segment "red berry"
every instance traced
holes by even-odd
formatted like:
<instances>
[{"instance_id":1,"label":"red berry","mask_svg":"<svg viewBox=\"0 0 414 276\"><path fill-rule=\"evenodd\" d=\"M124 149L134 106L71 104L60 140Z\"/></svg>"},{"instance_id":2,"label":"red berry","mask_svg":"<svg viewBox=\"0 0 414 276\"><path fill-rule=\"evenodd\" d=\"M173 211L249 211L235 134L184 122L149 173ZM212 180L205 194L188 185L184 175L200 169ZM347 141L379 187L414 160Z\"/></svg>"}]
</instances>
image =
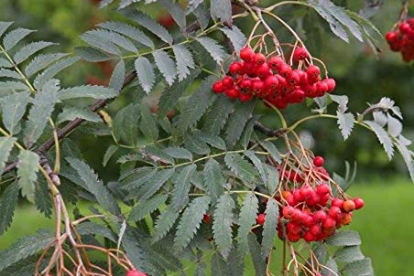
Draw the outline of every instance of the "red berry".
<instances>
[{"instance_id":1,"label":"red berry","mask_svg":"<svg viewBox=\"0 0 414 276\"><path fill-rule=\"evenodd\" d=\"M323 195L327 194L331 192L331 189L329 185L327 184L321 184L316 187L316 191L319 195Z\"/></svg>"},{"instance_id":2,"label":"red berry","mask_svg":"<svg viewBox=\"0 0 414 276\"><path fill-rule=\"evenodd\" d=\"M326 93L328 92L328 85L324 82L317 82L316 85L317 92L318 96L322 96Z\"/></svg>"},{"instance_id":3,"label":"red berry","mask_svg":"<svg viewBox=\"0 0 414 276\"><path fill-rule=\"evenodd\" d=\"M295 85L299 84L301 77L300 78L300 73L297 72L300 70L293 70L287 77L287 81L289 84L294 86Z\"/></svg>"},{"instance_id":4,"label":"red berry","mask_svg":"<svg viewBox=\"0 0 414 276\"><path fill-rule=\"evenodd\" d=\"M293 195L291 195L286 198L287 203L291 206L295 206L297 203L294 198Z\"/></svg>"},{"instance_id":5,"label":"red berry","mask_svg":"<svg viewBox=\"0 0 414 276\"><path fill-rule=\"evenodd\" d=\"M304 213L302 213L300 219L301 223L306 226L309 227L314 224L313 218L312 216Z\"/></svg>"},{"instance_id":6,"label":"red berry","mask_svg":"<svg viewBox=\"0 0 414 276\"><path fill-rule=\"evenodd\" d=\"M222 81L218 81L214 83L212 89L214 90L212 91L216 93L220 93L224 92L225 88L225 87Z\"/></svg>"},{"instance_id":7,"label":"red berry","mask_svg":"<svg viewBox=\"0 0 414 276\"><path fill-rule=\"evenodd\" d=\"M341 213L341 209L339 207L333 206L329 209L328 215L329 213L329 217L334 218L332 219L337 219L338 217Z\"/></svg>"},{"instance_id":8,"label":"red berry","mask_svg":"<svg viewBox=\"0 0 414 276\"><path fill-rule=\"evenodd\" d=\"M356 206L355 202L352 200L348 200L344 201L342 208L345 212L353 212L351 211L355 210Z\"/></svg>"},{"instance_id":9,"label":"red berry","mask_svg":"<svg viewBox=\"0 0 414 276\"><path fill-rule=\"evenodd\" d=\"M305 92L304 91L300 89L296 89L292 94L292 102L297 103L301 103L305 100L306 96Z\"/></svg>"},{"instance_id":10,"label":"red berry","mask_svg":"<svg viewBox=\"0 0 414 276\"><path fill-rule=\"evenodd\" d=\"M328 88L327 92L331 92L334 91L334 90L336 86L336 81L332 78L327 78L329 79L326 79L323 81L327 84Z\"/></svg>"},{"instance_id":11,"label":"red berry","mask_svg":"<svg viewBox=\"0 0 414 276\"><path fill-rule=\"evenodd\" d=\"M411 29L410 25L408 23L404 22L405 23L401 23L399 27L399 29L402 33L406 33L410 31Z\"/></svg>"},{"instance_id":12,"label":"red berry","mask_svg":"<svg viewBox=\"0 0 414 276\"><path fill-rule=\"evenodd\" d=\"M321 230L321 227L319 225L315 224L311 226L309 230L310 232L311 233L316 236L319 234L320 234Z\"/></svg>"},{"instance_id":13,"label":"red berry","mask_svg":"<svg viewBox=\"0 0 414 276\"><path fill-rule=\"evenodd\" d=\"M131 270L129 271L128 271L126 276L147 276L147 274L142 272L138 270Z\"/></svg>"},{"instance_id":14,"label":"red berry","mask_svg":"<svg viewBox=\"0 0 414 276\"><path fill-rule=\"evenodd\" d=\"M243 68L241 64L239 62L235 62L231 64L230 64L229 68L229 72L232 74L242 74L242 68Z\"/></svg>"},{"instance_id":15,"label":"red berry","mask_svg":"<svg viewBox=\"0 0 414 276\"><path fill-rule=\"evenodd\" d=\"M326 217L328 218L323 222L323 226L325 229L329 229L335 227L336 225L336 220L330 217Z\"/></svg>"},{"instance_id":16,"label":"red berry","mask_svg":"<svg viewBox=\"0 0 414 276\"><path fill-rule=\"evenodd\" d=\"M228 76L225 76L222 81L222 82L225 87L226 88L230 88L234 85L234 81L232 77Z\"/></svg>"},{"instance_id":17,"label":"red berry","mask_svg":"<svg viewBox=\"0 0 414 276\"><path fill-rule=\"evenodd\" d=\"M291 242L295 242L299 241L300 237L300 234L295 234L290 232L290 233L287 234L287 239Z\"/></svg>"},{"instance_id":18,"label":"red berry","mask_svg":"<svg viewBox=\"0 0 414 276\"><path fill-rule=\"evenodd\" d=\"M211 216L207 214L204 214L203 217L203 222L207 224L210 224L211 222Z\"/></svg>"},{"instance_id":19,"label":"red berry","mask_svg":"<svg viewBox=\"0 0 414 276\"><path fill-rule=\"evenodd\" d=\"M241 49L240 53L240 57L242 60L249 61L253 59L251 58L253 58L255 54L253 50L249 47L244 47L246 48Z\"/></svg>"},{"instance_id":20,"label":"red berry","mask_svg":"<svg viewBox=\"0 0 414 276\"><path fill-rule=\"evenodd\" d=\"M256 53L253 58L254 63L258 64L256 65L261 65L265 63L266 61L266 59L265 55L264 55L261 53Z\"/></svg>"},{"instance_id":21,"label":"red berry","mask_svg":"<svg viewBox=\"0 0 414 276\"><path fill-rule=\"evenodd\" d=\"M253 97L254 96L250 93L240 93L239 96L240 101L242 102L246 102L250 101Z\"/></svg>"},{"instance_id":22,"label":"red berry","mask_svg":"<svg viewBox=\"0 0 414 276\"><path fill-rule=\"evenodd\" d=\"M236 87L228 89L225 92L225 93L229 98L234 99L238 98L240 93L239 89Z\"/></svg>"},{"instance_id":23,"label":"red berry","mask_svg":"<svg viewBox=\"0 0 414 276\"><path fill-rule=\"evenodd\" d=\"M240 82L240 87L245 90L250 90L252 86L252 81L249 79L246 78L244 79Z\"/></svg>"},{"instance_id":24,"label":"red berry","mask_svg":"<svg viewBox=\"0 0 414 276\"><path fill-rule=\"evenodd\" d=\"M264 85L263 81L259 80L254 80L252 83L252 89L253 93L258 95L260 96L264 89Z\"/></svg>"},{"instance_id":25,"label":"red berry","mask_svg":"<svg viewBox=\"0 0 414 276\"><path fill-rule=\"evenodd\" d=\"M306 204L311 207L317 206L321 200L321 199L320 195L317 194L313 191L311 195L306 199Z\"/></svg>"},{"instance_id":26,"label":"red berry","mask_svg":"<svg viewBox=\"0 0 414 276\"><path fill-rule=\"evenodd\" d=\"M285 78L287 78L291 75L292 71L291 65L290 67L289 65L284 63L285 64L282 64L278 70L278 73Z\"/></svg>"},{"instance_id":27,"label":"red berry","mask_svg":"<svg viewBox=\"0 0 414 276\"><path fill-rule=\"evenodd\" d=\"M295 200L295 201L299 203L304 201L305 199L305 198L300 191L301 190L296 190L293 192L293 196Z\"/></svg>"},{"instance_id":28,"label":"red berry","mask_svg":"<svg viewBox=\"0 0 414 276\"><path fill-rule=\"evenodd\" d=\"M312 196L313 193L314 195L314 191L312 187L306 185L304 186L299 190L301 194L305 199Z\"/></svg>"},{"instance_id":29,"label":"red berry","mask_svg":"<svg viewBox=\"0 0 414 276\"><path fill-rule=\"evenodd\" d=\"M269 76L273 74L272 73L268 65L268 64L265 63L256 68L256 70L255 70L258 77L261 77L259 78L264 79Z\"/></svg>"},{"instance_id":30,"label":"red berry","mask_svg":"<svg viewBox=\"0 0 414 276\"><path fill-rule=\"evenodd\" d=\"M338 198L334 198L331 203L331 206L336 206L334 207L342 208L343 204L344 201L342 199Z\"/></svg>"},{"instance_id":31,"label":"red berry","mask_svg":"<svg viewBox=\"0 0 414 276\"><path fill-rule=\"evenodd\" d=\"M281 65L285 63L281 57L278 56L274 56L270 58L268 62L269 67L273 70L280 70L278 69L282 66Z\"/></svg>"},{"instance_id":32,"label":"red berry","mask_svg":"<svg viewBox=\"0 0 414 276\"><path fill-rule=\"evenodd\" d=\"M325 211L321 210L320 210L316 212L315 213L313 218L315 222L322 222L326 220L327 219L327 215Z\"/></svg>"},{"instance_id":33,"label":"red berry","mask_svg":"<svg viewBox=\"0 0 414 276\"><path fill-rule=\"evenodd\" d=\"M324 158L320 156L316 156L315 158L314 156L313 163L316 167L322 167L324 163Z\"/></svg>"},{"instance_id":34,"label":"red berry","mask_svg":"<svg viewBox=\"0 0 414 276\"><path fill-rule=\"evenodd\" d=\"M306 74L307 72L308 79L310 83L316 83L320 78L320 71L319 67L318 67L314 65L310 65L307 69Z\"/></svg>"},{"instance_id":35,"label":"red berry","mask_svg":"<svg viewBox=\"0 0 414 276\"><path fill-rule=\"evenodd\" d=\"M354 198L353 200L355 204L355 209L357 209L357 210L362 208L364 206L364 202L363 199L359 198Z\"/></svg>"},{"instance_id":36,"label":"red berry","mask_svg":"<svg viewBox=\"0 0 414 276\"><path fill-rule=\"evenodd\" d=\"M397 38L397 34L394 32L388 32L385 37L385 39L386 39L388 43L390 43L394 42Z\"/></svg>"},{"instance_id":37,"label":"red berry","mask_svg":"<svg viewBox=\"0 0 414 276\"><path fill-rule=\"evenodd\" d=\"M258 215L256 220L258 224L263 225L265 221L265 214L261 213L263 214L260 214Z\"/></svg>"},{"instance_id":38,"label":"red berry","mask_svg":"<svg viewBox=\"0 0 414 276\"><path fill-rule=\"evenodd\" d=\"M295 221L299 221L301 220L302 212L301 210L295 208L292 214L291 219Z\"/></svg>"},{"instance_id":39,"label":"red berry","mask_svg":"<svg viewBox=\"0 0 414 276\"><path fill-rule=\"evenodd\" d=\"M296 48L293 54L293 59L296 63L297 62L301 60L305 60L309 55L308 51L305 49L301 47L297 47L299 48Z\"/></svg>"},{"instance_id":40,"label":"red berry","mask_svg":"<svg viewBox=\"0 0 414 276\"><path fill-rule=\"evenodd\" d=\"M285 206L282 211L283 215L286 219L290 219L292 217L292 213L293 214L295 209L291 206Z\"/></svg>"},{"instance_id":41,"label":"red berry","mask_svg":"<svg viewBox=\"0 0 414 276\"><path fill-rule=\"evenodd\" d=\"M311 242L316 240L316 236L309 232L308 232L303 236L305 237L303 237L306 242Z\"/></svg>"},{"instance_id":42,"label":"red berry","mask_svg":"<svg viewBox=\"0 0 414 276\"><path fill-rule=\"evenodd\" d=\"M287 226L287 231L288 233L299 234L301 232L301 228L299 224L292 222L288 222L286 228Z\"/></svg>"},{"instance_id":43,"label":"red berry","mask_svg":"<svg viewBox=\"0 0 414 276\"><path fill-rule=\"evenodd\" d=\"M269 76L265 79L264 84L265 89L268 89L273 92L277 90L279 83L279 81L277 77L273 75Z\"/></svg>"}]
</instances>

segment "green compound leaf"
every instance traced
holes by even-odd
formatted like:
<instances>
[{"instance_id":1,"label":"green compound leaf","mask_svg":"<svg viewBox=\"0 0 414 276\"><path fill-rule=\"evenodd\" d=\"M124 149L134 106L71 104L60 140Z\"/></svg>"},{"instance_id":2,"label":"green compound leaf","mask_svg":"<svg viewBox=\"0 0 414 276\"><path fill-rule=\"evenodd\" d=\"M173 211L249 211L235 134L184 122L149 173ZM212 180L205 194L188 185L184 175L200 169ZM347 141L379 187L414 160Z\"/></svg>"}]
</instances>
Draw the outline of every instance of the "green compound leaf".
<instances>
[{"instance_id":1,"label":"green compound leaf","mask_svg":"<svg viewBox=\"0 0 414 276\"><path fill-rule=\"evenodd\" d=\"M245 198L240 212L239 219L238 241L239 245L239 251L242 256L245 256L248 252L248 236L251 231L251 228L256 222L257 215L259 206L257 196L253 193L248 193Z\"/></svg>"},{"instance_id":2,"label":"green compound leaf","mask_svg":"<svg viewBox=\"0 0 414 276\"><path fill-rule=\"evenodd\" d=\"M203 215L207 212L209 206L210 200L208 196L200 197L193 200L188 206L184 212L177 228L176 235L174 241L174 247L179 251L180 251L187 246L198 230L203 219Z\"/></svg>"},{"instance_id":3,"label":"green compound leaf","mask_svg":"<svg viewBox=\"0 0 414 276\"><path fill-rule=\"evenodd\" d=\"M227 258L230 252L232 245L232 234L233 212L234 207L235 209L235 204L233 200L229 194L223 194L219 199L214 213L213 230L214 241L215 241L218 250L224 258Z\"/></svg>"}]
</instances>

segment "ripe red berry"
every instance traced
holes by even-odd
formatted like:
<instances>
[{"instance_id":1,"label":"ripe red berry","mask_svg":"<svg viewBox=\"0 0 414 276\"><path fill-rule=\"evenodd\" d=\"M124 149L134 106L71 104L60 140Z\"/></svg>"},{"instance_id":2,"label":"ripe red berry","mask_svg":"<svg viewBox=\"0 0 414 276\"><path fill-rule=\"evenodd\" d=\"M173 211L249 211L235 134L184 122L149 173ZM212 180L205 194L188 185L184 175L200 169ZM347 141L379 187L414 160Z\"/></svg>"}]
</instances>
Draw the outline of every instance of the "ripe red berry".
<instances>
[{"instance_id":1,"label":"ripe red berry","mask_svg":"<svg viewBox=\"0 0 414 276\"><path fill-rule=\"evenodd\" d=\"M287 235L287 239L291 242L295 242L299 241L300 238L300 234L296 234L289 232Z\"/></svg>"},{"instance_id":2,"label":"ripe red berry","mask_svg":"<svg viewBox=\"0 0 414 276\"><path fill-rule=\"evenodd\" d=\"M129 270L126 275L127 276L147 276L147 274L142 272L138 270Z\"/></svg>"},{"instance_id":3,"label":"ripe red berry","mask_svg":"<svg viewBox=\"0 0 414 276\"><path fill-rule=\"evenodd\" d=\"M254 96L250 93L240 93L239 96L240 101L242 102L246 102L250 101L253 97Z\"/></svg>"},{"instance_id":4,"label":"ripe red berry","mask_svg":"<svg viewBox=\"0 0 414 276\"><path fill-rule=\"evenodd\" d=\"M397 35L396 33L391 31L392 32L388 32L385 37L385 39L386 39L388 43L392 43L393 42L397 39Z\"/></svg>"},{"instance_id":5,"label":"ripe red berry","mask_svg":"<svg viewBox=\"0 0 414 276\"><path fill-rule=\"evenodd\" d=\"M344 201L342 209L346 212L350 212L354 210L355 210L356 206L355 202L352 200L348 200Z\"/></svg>"},{"instance_id":6,"label":"ripe red berry","mask_svg":"<svg viewBox=\"0 0 414 276\"><path fill-rule=\"evenodd\" d=\"M203 222L207 224L210 224L211 222L211 216L207 214L204 214L203 217Z\"/></svg>"},{"instance_id":7,"label":"ripe red berry","mask_svg":"<svg viewBox=\"0 0 414 276\"><path fill-rule=\"evenodd\" d=\"M235 63L230 64L229 68L229 72L234 75L237 74L242 74L242 68L243 68L241 64L242 63L237 62L233 62Z\"/></svg>"},{"instance_id":8,"label":"ripe red berry","mask_svg":"<svg viewBox=\"0 0 414 276\"><path fill-rule=\"evenodd\" d=\"M268 62L269 67L273 70L280 70L278 69L282 66L281 65L285 63L281 57L278 56L274 56L270 58Z\"/></svg>"},{"instance_id":9,"label":"ripe red berry","mask_svg":"<svg viewBox=\"0 0 414 276\"><path fill-rule=\"evenodd\" d=\"M357 209L357 210L362 208L364 206L364 202L363 199L359 198L354 198L353 200L355 204L355 209Z\"/></svg>"},{"instance_id":10,"label":"ripe red berry","mask_svg":"<svg viewBox=\"0 0 414 276\"><path fill-rule=\"evenodd\" d=\"M293 192L293 196L295 200L295 201L299 203L304 201L305 199L305 198L300 191L301 190L296 190Z\"/></svg>"},{"instance_id":11,"label":"ripe red berry","mask_svg":"<svg viewBox=\"0 0 414 276\"><path fill-rule=\"evenodd\" d=\"M289 233L298 234L301 232L301 226L298 224L294 222L288 222L286 228L287 228L287 232Z\"/></svg>"},{"instance_id":12,"label":"ripe red berry","mask_svg":"<svg viewBox=\"0 0 414 276\"><path fill-rule=\"evenodd\" d=\"M214 83L212 89L214 90L212 91L216 93L220 93L224 92L225 88L224 84L222 83L224 82L218 81Z\"/></svg>"},{"instance_id":13,"label":"ripe red berry","mask_svg":"<svg viewBox=\"0 0 414 276\"><path fill-rule=\"evenodd\" d=\"M309 55L308 51L305 49L301 47L297 47L294 52L293 55L293 59L296 63L297 62L301 60L305 60Z\"/></svg>"},{"instance_id":14,"label":"ripe red berry","mask_svg":"<svg viewBox=\"0 0 414 276\"><path fill-rule=\"evenodd\" d=\"M322 167L324 163L324 158L320 156L316 156L315 158L314 156L313 162L314 166L318 167Z\"/></svg>"},{"instance_id":15,"label":"ripe red berry","mask_svg":"<svg viewBox=\"0 0 414 276\"><path fill-rule=\"evenodd\" d=\"M256 95L260 96L264 89L264 85L263 81L259 80L254 80L252 83L252 88L251 88L254 94L256 94Z\"/></svg>"},{"instance_id":16,"label":"ripe red berry","mask_svg":"<svg viewBox=\"0 0 414 276\"><path fill-rule=\"evenodd\" d=\"M408 23L404 22L400 24L399 29L402 33L406 33L410 31L411 29L410 25Z\"/></svg>"},{"instance_id":17,"label":"ripe red berry","mask_svg":"<svg viewBox=\"0 0 414 276\"><path fill-rule=\"evenodd\" d=\"M311 233L316 236L321 233L321 227L319 225L315 224L311 226L309 230L310 232Z\"/></svg>"},{"instance_id":18,"label":"ripe red berry","mask_svg":"<svg viewBox=\"0 0 414 276\"><path fill-rule=\"evenodd\" d=\"M334 90L336 86L336 81L332 78L327 78L329 79L326 79L323 81L327 84L328 88L327 92L331 92L334 91Z\"/></svg>"},{"instance_id":19,"label":"ripe red berry","mask_svg":"<svg viewBox=\"0 0 414 276\"><path fill-rule=\"evenodd\" d=\"M342 208L343 204L344 201L342 199L338 198L334 198L331 203L331 206L336 206L334 207Z\"/></svg>"},{"instance_id":20,"label":"ripe red berry","mask_svg":"<svg viewBox=\"0 0 414 276\"><path fill-rule=\"evenodd\" d=\"M337 219L338 217L341 213L341 209L339 207L333 206L329 209L328 215L330 215L328 216L334 219Z\"/></svg>"},{"instance_id":21,"label":"ripe red berry","mask_svg":"<svg viewBox=\"0 0 414 276\"><path fill-rule=\"evenodd\" d=\"M323 226L325 229L329 229L335 227L336 225L336 220L330 217L327 217L325 221L323 222Z\"/></svg>"},{"instance_id":22,"label":"ripe red berry","mask_svg":"<svg viewBox=\"0 0 414 276\"><path fill-rule=\"evenodd\" d=\"M327 194L331 192L331 189L329 185L327 184L321 184L317 186L316 189L317 194L322 195L323 195Z\"/></svg>"},{"instance_id":23,"label":"ripe red berry","mask_svg":"<svg viewBox=\"0 0 414 276\"><path fill-rule=\"evenodd\" d=\"M292 217L292 213L293 214L295 209L291 206L285 206L282 211L283 215L286 219L290 219Z\"/></svg>"},{"instance_id":24,"label":"ripe red berry","mask_svg":"<svg viewBox=\"0 0 414 276\"><path fill-rule=\"evenodd\" d=\"M245 90L250 90L252 86L252 81L250 79L246 78L244 78L240 83L240 87Z\"/></svg>"},{"instance_id":25,"label":"ripe red berry","mask_svg":"<svg viewBox=\"0 0 414 276\"><path fill-rule=\"evenodd\" d=\"M240 93L239 89L236 87L228 89L225 92L225 93L229 98L234 99L238 98Z\"/></svg>"},{"instance_id":26,"label":"ripe red berry","mask_svg":"<svg viewBox=\"0 0 414 276\"><path fill-rule=\"evenodd\" d=\"M320 82L322 81L316 83L316 88L318 96L323 96L326 92L327 94L329 87L328 89L328 85L324 82Z\"/></svg>"},{"instance_id":27,"label":"ripe red berry","mask_svg":"<svg viewBox=\"0 0 414 276\"><path fill-rule=\"evenodd\" d=\"M269 76L273 74L272 73L267 63L265 63L256 68L256 70L255 70L258 77L262 78L260 79L265 79Z\"/></svg>"},{"instance_id":28,"label":"ripe red berry","mask_svg":"<svg viewBox=\"0 0 414 276\"><path fill-rule=\"evenodd\" d=\"M261 65L265 63L266 62L266 58L264 54L260 53L256 53L253 58L254 63L258 64L256 65Z\"/></svg>"},{"instance_id":29,"label":"ripe red berry","mask_svg":"<svg viewBox=\"0 0 414 276\"><path fill-rule=\"evenodd\" d=\"M305 92L304 91L300 89L296 89L292 94L291 99L292 97L292 102L297 103L301 103L305 100L306 96Z\"/></svg>"},{"instance_id":30,"label":"ripe red berry","mask_svg":"<svg viewBox=\"0 0 414 276\"><path fill-rule=\"evenodd\" d=\"M262 213L258 215L256 220L258 224L263 225L264 225L265 219L265 214Z\"/></svg>"},{"instance_id":31,"label":"ripe red berry","mask_svg":"<svg viewBox=\"0 0 414 276\"><path fill-rule=\"evenodd\" d=\"M281 65L278 70L278 73L285 78L287 78L291 75L292 71L291 65L290 67L289 65L284 63L284 64Z\"/></svg>"},{"instance_id":32,"label":"ripe red berry","mask_svg":"<svg viewBox=\"0 0 414 276\"><path fill-rule=\"evenodd\" d=\"M305 197L305 199L312 196L313 193L314 195L314 191L312 187L305 185L306 186L302 186L299 191L300 191L301 194L304 199Z\"/></svg>"},{"instance_id":33,"label":"ripe red berry","mask_svg":"<svg viewBox=\"0 0 414 276\"><path fill-rule=\"evenodd\" d=\"M264 84L265 89L268 89L273 92L274 91L276 91L279 85L279 81L277 77L273 75L272 75L270 76L269 76L265 79Z\"/></svg>"},{"instance_id":34,"label":"ripe red berry","mask_svg":"<svg viewBox=\"0 0 414 276\"><path fill-rule=\"evenodd\" d=\"M226 88L230 88L234 85L234 81L232 77L228 76L225 76L222 81L222 82L225 87Z\"/></svg>"},{"instance_id":35,"label":"ripe red berry","mask_svg":"<svg viewBox=\"0 0 414 276\"><path fill-rule=\"evenodd\" d=\"M306 74L307 72L308 79L311 84L316 83L320 78L320 71L319 67L318 67L314 65L310 65L307 69Z\"/></svg>"},{"instance_id":36,"label":"ripe red berry","mask_svg":"<svg viewBox=\"0 0 414 276\"><path fill-rule=\"evenodd\" d=\"M301 78L300 77L300 73L299 75L298 70L293 70L287 77L287 81L290 85L294 85L292 86L299 84Z\"/></svg>"},{"instance_id":37,"label":"ripe red berry","mask_svg":"<svg viewBox=\"0 0 414 276\"><path fill-rule=\"evenodd\" d=\"M240 57L242 60L249 61L253 59L251 58L253 58L255 54L253 50L249 47L244 47L246 48L241 49L240 53Z\"/></svg>"},{"instance_id":38,"label":"ripe red berry","mask_svg":"<svg viewBox=\"0 0 414 276\"><path fill-rule=\"evenodd\" d=\"M306 232L306 233L303 238L305 238L303 239L307 242L311 242L316 240L316 236L309 232Z\"/></svg>"},{"instance_id":39,"label":"ripe red berry","mask_svg":"<svg viewBox=\"0 0 414 276\"><path fill-rule=\"evenodd\" d=\"M315 222L322 222L326 220L327 219L327 215L325 211L321 210L320 210L316 212L315 213L313 218Z\"/></svg>"}]
</instances>

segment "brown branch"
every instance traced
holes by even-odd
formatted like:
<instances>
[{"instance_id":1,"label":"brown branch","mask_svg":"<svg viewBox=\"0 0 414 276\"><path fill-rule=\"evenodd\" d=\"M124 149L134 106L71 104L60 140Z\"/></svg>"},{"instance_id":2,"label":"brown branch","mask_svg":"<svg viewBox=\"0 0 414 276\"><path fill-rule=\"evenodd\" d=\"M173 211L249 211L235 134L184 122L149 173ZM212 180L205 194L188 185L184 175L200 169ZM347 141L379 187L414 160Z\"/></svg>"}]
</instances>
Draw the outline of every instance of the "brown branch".
<instances>
[{"instance_id":1,"label":"brown branch","mask_svg":"<svg viewBox=\"0 0 414 276\"><path fill-rule=\"evenodd\" d=\"M268 128L263 125L259 122L256 122L254 125L254 129L255 129L260 132L261 132L267 136L272 137L282 137L283 135L287 130L283 128L277 129L276 130Z\"/></svg>"}]
</instances>

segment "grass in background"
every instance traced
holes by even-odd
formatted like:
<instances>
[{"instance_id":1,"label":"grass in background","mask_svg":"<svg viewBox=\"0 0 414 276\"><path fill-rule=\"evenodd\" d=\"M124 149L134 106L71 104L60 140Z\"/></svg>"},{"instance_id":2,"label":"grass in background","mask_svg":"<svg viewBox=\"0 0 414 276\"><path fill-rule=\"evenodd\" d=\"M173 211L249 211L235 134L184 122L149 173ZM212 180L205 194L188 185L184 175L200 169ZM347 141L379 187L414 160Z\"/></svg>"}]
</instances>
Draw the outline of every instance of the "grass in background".
<instances>
[{"instance_id":1,"label":"grass in background","mask_svg":"<svg viewBox=\"0 0 414 276\"><path fill-rule=\"evenodd\" d=\"M359 231L363 242L362 247L363 253L367 256L372 258L376 276L409 276L413 275L414 267L414 262L411 261L414 254L414 221L411 216L414 212L414 185L407 180L395 179L394 180L370 181L365 184L355 183L348 193L353 196L360 196L365 200L366 206L361 210L354 213L354 219L352 224L346 229L353 229ZM16 212L14 221L10 230L0 238L0 249L3 249L20 237L33 233L40 228L49 228L53 227L53 220L47 219L32 207L26 206L21 206ZM252 269L248 268L245 274L249 276L254 275ZM273 260L278 262L281 260Z\"/></svg>"}]
</instances>

